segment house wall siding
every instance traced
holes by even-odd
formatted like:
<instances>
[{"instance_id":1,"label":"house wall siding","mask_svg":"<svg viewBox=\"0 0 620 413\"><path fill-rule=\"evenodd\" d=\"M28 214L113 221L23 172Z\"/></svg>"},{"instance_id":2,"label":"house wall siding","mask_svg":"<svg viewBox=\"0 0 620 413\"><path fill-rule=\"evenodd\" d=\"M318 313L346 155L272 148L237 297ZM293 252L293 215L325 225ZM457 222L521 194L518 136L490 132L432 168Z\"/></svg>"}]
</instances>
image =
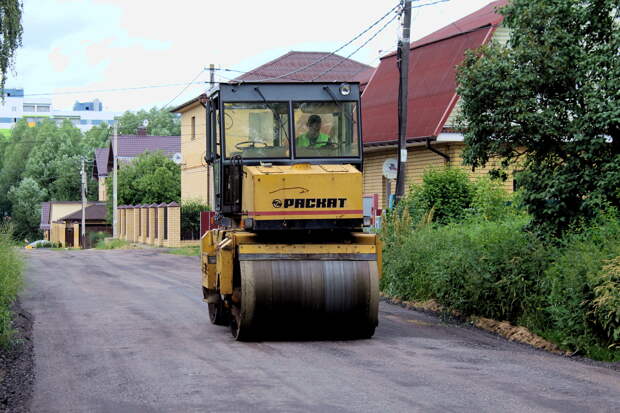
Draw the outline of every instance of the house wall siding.
<instances>
[{"instance_id":1,"label":"house wall siding","mask_svg":"<svg viewBox=\"0 0 620 413\"><path fill-rule=\"evenodd\" d=\"M499 165L499 161L492 161L484 168L478 168L474 171L468 166L462 164L462 152L465 145L461 142L452 142L454 143L433 144L434 148L450 156L449 163L442 157L421 146L408 148L408 158L405 185L408 191L409 185L422 183L424 171L430 168L441 168L445 166L459 167L467 171L471 179L475 179L487 175L490 170ZM396 148L383 151L367 151L364 156L364 195L378 194L379 198L379 206L385 209L386 203L385 197L387 180L383 177L383 163L389 158L397 158ZM508 178L503 184L504 189L512 193L513 179L511 172ZM395 180L391 185L391 193L395 193Z\"/></svg>"},{"instance_id":2,"label":"house wall siding","mask_svg":"<svg viewBox=\"0 0 620 413\"><path fill-rule=\"evenodd\" d=\"M204 202L208 202L209 186L208 187L209 178L208 169L204 163L204 158L206 150L206 112L202 104L196 103L181 113L181 153L183 157L183 161L181 167L181 196L183 200L200 200Z\"/></svg>"}]
</instances>

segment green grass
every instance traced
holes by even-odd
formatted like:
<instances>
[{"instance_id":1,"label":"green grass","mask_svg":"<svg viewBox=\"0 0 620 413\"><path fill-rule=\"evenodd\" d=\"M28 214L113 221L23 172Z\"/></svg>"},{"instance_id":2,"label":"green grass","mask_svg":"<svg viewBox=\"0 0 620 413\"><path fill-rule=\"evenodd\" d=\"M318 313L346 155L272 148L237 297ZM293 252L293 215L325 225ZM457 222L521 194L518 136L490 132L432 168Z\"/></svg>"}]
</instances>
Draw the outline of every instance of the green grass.
<instances>
[{"instance_id":1,"label":"green grass","mask_svg":"<svg viewBox=\"0 0 620 413\"><path fill-rule=\"evenodd\" d=\"M98 242L95 248L98 249L125 249L129 248L131 244L128 242L123 240L117 239L112 239L110 240L102 240Z\"/></svg>"},{"instance_id":2,"label":"green grass","mask_svg":"<svg viewBox=\"0 0 620 413\"><path fill-rule=\"evenodd\" d=\"M23 260L21 255L16 247L12 238L11 229L6 226L0 226L0 346L5 347L10 344L13 333L12 324L12 315L10 307L23 287L23 280L22 276L23 268Z\"/></svg>"},{"instance_id":3,"label":"green grass","mask_svg":"<svg viewBox=\"0 0 620 413\"><path fill-rule=\"evenodd\" d=\"M165 252L168 253L176 255L191 256L200 256L200 247L196 246L197 247L188 247L174 248L166 250Z\"/></svg>"}]
</instances>

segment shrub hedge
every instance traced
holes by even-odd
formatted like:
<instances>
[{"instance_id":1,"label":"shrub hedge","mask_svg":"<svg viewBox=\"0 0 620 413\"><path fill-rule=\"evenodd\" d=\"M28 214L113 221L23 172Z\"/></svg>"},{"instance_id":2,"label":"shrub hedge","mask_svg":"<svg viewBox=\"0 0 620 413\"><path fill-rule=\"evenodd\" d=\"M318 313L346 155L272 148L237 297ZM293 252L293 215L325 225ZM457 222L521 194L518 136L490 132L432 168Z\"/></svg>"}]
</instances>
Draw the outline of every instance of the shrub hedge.
<instances>
[{"instance_id":1,"label":"shrub hedge","mask_svg":"<svg viewBox=\"0 0 620 413\"><path fill-rule=\"evenodd\" d=\"M530 217L516 207L500 184L485 178L474 182L464 182L457 171L431 171L433 178L412 189L407 198L385 217L382 233L384 244L384 269L380 287L386 294L408 300L434 299L446 308L459 311L464 315L478 315L525 326L568 350L579 352L595 359L620 360L620 219L617 214L609 213L593 225L575 230L561 239L541 238L539 233L529 230ZM437 191L428 185L441 185L445 188L456 188L462 212L443 213L437 218L437 211L455 205L444 202L436 202L426 194L438 194L443 198L451 196L449 191ZM462 202L464 185L470 195L467 202Z\"/></svg>"}]
</instances>

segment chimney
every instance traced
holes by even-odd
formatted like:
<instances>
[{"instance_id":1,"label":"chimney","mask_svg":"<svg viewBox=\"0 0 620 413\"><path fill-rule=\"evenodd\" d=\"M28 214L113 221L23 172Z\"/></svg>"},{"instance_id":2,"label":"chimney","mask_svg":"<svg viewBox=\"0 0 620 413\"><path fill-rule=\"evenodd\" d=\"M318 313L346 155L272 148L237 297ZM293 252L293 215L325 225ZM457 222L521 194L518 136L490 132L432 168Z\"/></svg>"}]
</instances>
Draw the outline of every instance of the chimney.
<instances>
[{"instance_id":1,"label":"chimney","mask_svg":"<svg viewBox=\"0 0 620 413\"><path fill-rule=\"evenodd\" d=\"M137 135L140 136L146 136L147 134L147 128L143 126L141 126L137 128Z\"/></svg>"}]
</instances>

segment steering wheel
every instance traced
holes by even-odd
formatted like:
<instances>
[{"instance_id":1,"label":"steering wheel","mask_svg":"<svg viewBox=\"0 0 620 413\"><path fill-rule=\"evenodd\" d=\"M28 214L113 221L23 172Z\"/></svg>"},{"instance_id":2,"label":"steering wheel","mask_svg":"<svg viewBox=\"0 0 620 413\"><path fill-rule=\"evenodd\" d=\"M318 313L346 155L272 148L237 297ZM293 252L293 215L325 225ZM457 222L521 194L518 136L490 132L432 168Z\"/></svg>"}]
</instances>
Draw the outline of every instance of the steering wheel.
<instances>
[{"instance_id":1,"label":"steering wheel","mask_svg":"<svg viewBox=\"0 0 620 413\"><path fill-rule=\"evenodd\" d=\"M236 149L241 150L249 149L251 148L252 149L257 147L257 145L261 145L262 149L268 146L265 142L252 140L246 140L248 141L243 141L238 143L234 145Z\"/></svg>"}]
</instances>

